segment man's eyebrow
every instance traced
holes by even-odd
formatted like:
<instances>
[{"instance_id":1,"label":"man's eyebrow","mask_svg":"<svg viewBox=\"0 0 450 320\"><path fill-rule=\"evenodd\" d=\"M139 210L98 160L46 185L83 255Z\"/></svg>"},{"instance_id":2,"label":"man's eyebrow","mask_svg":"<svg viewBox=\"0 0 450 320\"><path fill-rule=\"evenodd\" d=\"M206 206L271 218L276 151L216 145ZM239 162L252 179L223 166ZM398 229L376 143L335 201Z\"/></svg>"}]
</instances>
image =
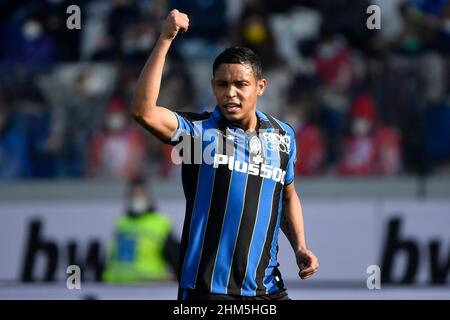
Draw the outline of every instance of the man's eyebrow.
<instances>
[{"instance_id":1,"label":"man's eyebrow","mask_svg":"<svg viewBox=\"0 0 450 320\"><path fill-rule=\"evenodd\" d=\"M238 79L231 81L224 79L220 79L220 78L218 79L214 79L214 82L219 83L234 83L239 84L250 83L250 80L248 79Z\"/></svg>"},{"instance_id":2,"label":"man's eyebrow","mask_svg":"<svg viewBox=\"0 0 450 320\"><path fill-rule=\"evenodd\" d=\"M217 78L213 80L215 81L228 82L248 82L251 80L244 78L240 79L236 79L232 81L230 81L226 79Z\"/></svg>"},{"instance_id":3,"label":"man's eyebrow","mask_svg":"<svg viewBox=\"0 0 450 320\"><path fill-rule=\"evenodd\" d=\"M220 79L215 79L213 80L215 83L222 84L227 84L230 83L226 80Z\"/></svg>"}]
</instances>

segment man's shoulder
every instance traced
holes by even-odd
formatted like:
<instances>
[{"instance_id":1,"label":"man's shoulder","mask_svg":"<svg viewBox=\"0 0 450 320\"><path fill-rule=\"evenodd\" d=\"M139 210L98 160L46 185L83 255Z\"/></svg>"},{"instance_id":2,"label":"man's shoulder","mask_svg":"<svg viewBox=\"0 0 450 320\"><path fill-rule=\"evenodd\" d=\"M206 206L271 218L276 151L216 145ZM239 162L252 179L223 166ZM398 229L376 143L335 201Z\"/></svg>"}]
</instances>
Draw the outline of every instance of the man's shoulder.
<instances>
[{"instance_id":1,"label":"man's shoulder","mask_svg":"<svg viewBox=\"0 0 450 320\"><path fill-rule=\"evenodd\" d=\"M291 125L287 122L279 119L279 118L272 116L274 115L266 114L267 117L273 121L274 121L282 128L284 132L292 136L295 136L295 131Z\"/></svg>"}]
</instances>

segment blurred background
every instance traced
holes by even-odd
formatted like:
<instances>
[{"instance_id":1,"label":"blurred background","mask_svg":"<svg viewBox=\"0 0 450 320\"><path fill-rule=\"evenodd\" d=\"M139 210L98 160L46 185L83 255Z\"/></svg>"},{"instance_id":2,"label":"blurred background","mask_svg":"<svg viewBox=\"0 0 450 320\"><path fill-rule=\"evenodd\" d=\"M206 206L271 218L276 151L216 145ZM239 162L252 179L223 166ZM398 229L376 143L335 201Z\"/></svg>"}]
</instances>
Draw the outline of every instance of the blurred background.
<instances>
[{"instance_id":1,"label":"blurred background","mask_svg":"<svg viewBox=\"0 0 450 320\"><path fill-rule=\"evenodd\" d=\"M133 285L104 284L104 271L117 220L129 209L127 186L130 179L144 178L149 188L153 206L170 220L175 237L180 238L184 216L184 202L179 167L171 163L171 146L163 145L133 122L129 109L134 88L141 70L158 36L162 21L171 9L176 8L190 16L190 30L174 40L164 71L159 104L183 111L211 111L215 103L210 88L212 61L225 48L234 44L250 47L261 57L268 88L259 102L259 108L289 123L297 132L297 189L303 204L308 244L321 260L321 268L314 280L298 281L294 256L285 237L280 235L280 266L292 298L371 299L450 298L450 3L446 0L277 0L98 0L86 1L36 0L1 2L0 11L0 299L95 298L176 299L176 285L173 275L154 281L138 281ZM66 289L67 266L72 264L81 266L83 285L81 290ZM370 265L380 266L382 283L381 290L368 290L367 283ZM66 9L75 3L80 9L80 29L69 29L66 24L73 12ZM366 10L371 4L380 7L380 29L368 29L367 22L374 12Z\"/></svg>"}]
</instances>

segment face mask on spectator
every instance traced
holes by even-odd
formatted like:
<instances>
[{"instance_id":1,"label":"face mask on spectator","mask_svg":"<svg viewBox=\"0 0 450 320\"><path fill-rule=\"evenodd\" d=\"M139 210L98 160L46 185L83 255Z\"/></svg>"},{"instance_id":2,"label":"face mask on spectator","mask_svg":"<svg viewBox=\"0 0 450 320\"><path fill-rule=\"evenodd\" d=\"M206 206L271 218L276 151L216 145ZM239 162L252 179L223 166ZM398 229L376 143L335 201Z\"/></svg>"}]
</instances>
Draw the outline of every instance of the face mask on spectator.
<instances>
[{"instance_id":1,"label":"face mask on spectator","mask_svg":"<svg viewBox=\"0 0 450 320\"><path fill-rule=\"evenodd\" d=\"M365 136L369 133L371 126L371 122L368 120L364 118L357 118L353 120L352 125L352 132L354 136L361 137Z\"/></svg>"},{"instance_id":2,"label":"face mask on spectator","mask_svg":"<svg viewBox=\"0 0 450 320\"><path fill-rule=\"evenodd\" d=\"M42 33L42 28L41 24L36 21L32 20L31 20L27 22L26 22L23 27L23 34L25 38L26 39L30 41L37 39Z\"/></svg>"},{"instance_id":3,"label":"face mask on spectator","mask_svg":"<svg viewBox=\"0 0 450 320\"><path fill-rule=\"evenodd\" d=\"M134 215L143 213L147 210L148 210L149 205L146 197L140 196L136 196L130 199L130 210Z\"/></svg>"},{"instance_id":4,"label":"face mask on spectator","mask_svg":"<svg viewBox=\"0 0 450 320\"><path fill-rule=\"evenodd\" d=\"M255 23L248 26L244 29L244 36L245 38L249 43L258 44L265 42L267 37L267 32L263 24L257 23Z\"/></svg>"},{"instance_id":5,"label":"face mask on spectator","mask_svg":"<svg viewBox=\"0 0 450 320\"><path fill-rule=\"evenodd\" d=\"M120 113L119 113L116 112L109 115L108 116L106 120L106 126L109 130L114 131L119 131L123 129L125 127L126 121L125 117Z\"/></svg>"}]
</instances>

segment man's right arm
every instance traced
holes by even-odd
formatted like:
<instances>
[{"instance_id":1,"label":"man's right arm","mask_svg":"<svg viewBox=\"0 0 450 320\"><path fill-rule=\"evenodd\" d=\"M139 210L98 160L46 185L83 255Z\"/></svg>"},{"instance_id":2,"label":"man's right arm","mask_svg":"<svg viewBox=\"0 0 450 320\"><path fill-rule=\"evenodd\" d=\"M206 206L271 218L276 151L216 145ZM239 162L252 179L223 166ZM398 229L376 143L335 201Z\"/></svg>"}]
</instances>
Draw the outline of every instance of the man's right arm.
<instances>
[{"instance_id":1,"label":"man's right arm","mask_svg":"<svg viewBox=\"0 0 450 320\"><path fill-rule=\"evenodd\" d=\"M157 101L159 94L163 69L167 53L173 40L179 32L183 32L187 31L189 24L189 20L186 14L181 13L177 10L172 10L164 22L161 34L156 43L154 48L141 73L135 91L132 103L132 112L133 118L145 128L162 141L166 141L170 139L178 126L178 121L175 113L164 107L157 106Z\"/></svg>"}]
</instances>

